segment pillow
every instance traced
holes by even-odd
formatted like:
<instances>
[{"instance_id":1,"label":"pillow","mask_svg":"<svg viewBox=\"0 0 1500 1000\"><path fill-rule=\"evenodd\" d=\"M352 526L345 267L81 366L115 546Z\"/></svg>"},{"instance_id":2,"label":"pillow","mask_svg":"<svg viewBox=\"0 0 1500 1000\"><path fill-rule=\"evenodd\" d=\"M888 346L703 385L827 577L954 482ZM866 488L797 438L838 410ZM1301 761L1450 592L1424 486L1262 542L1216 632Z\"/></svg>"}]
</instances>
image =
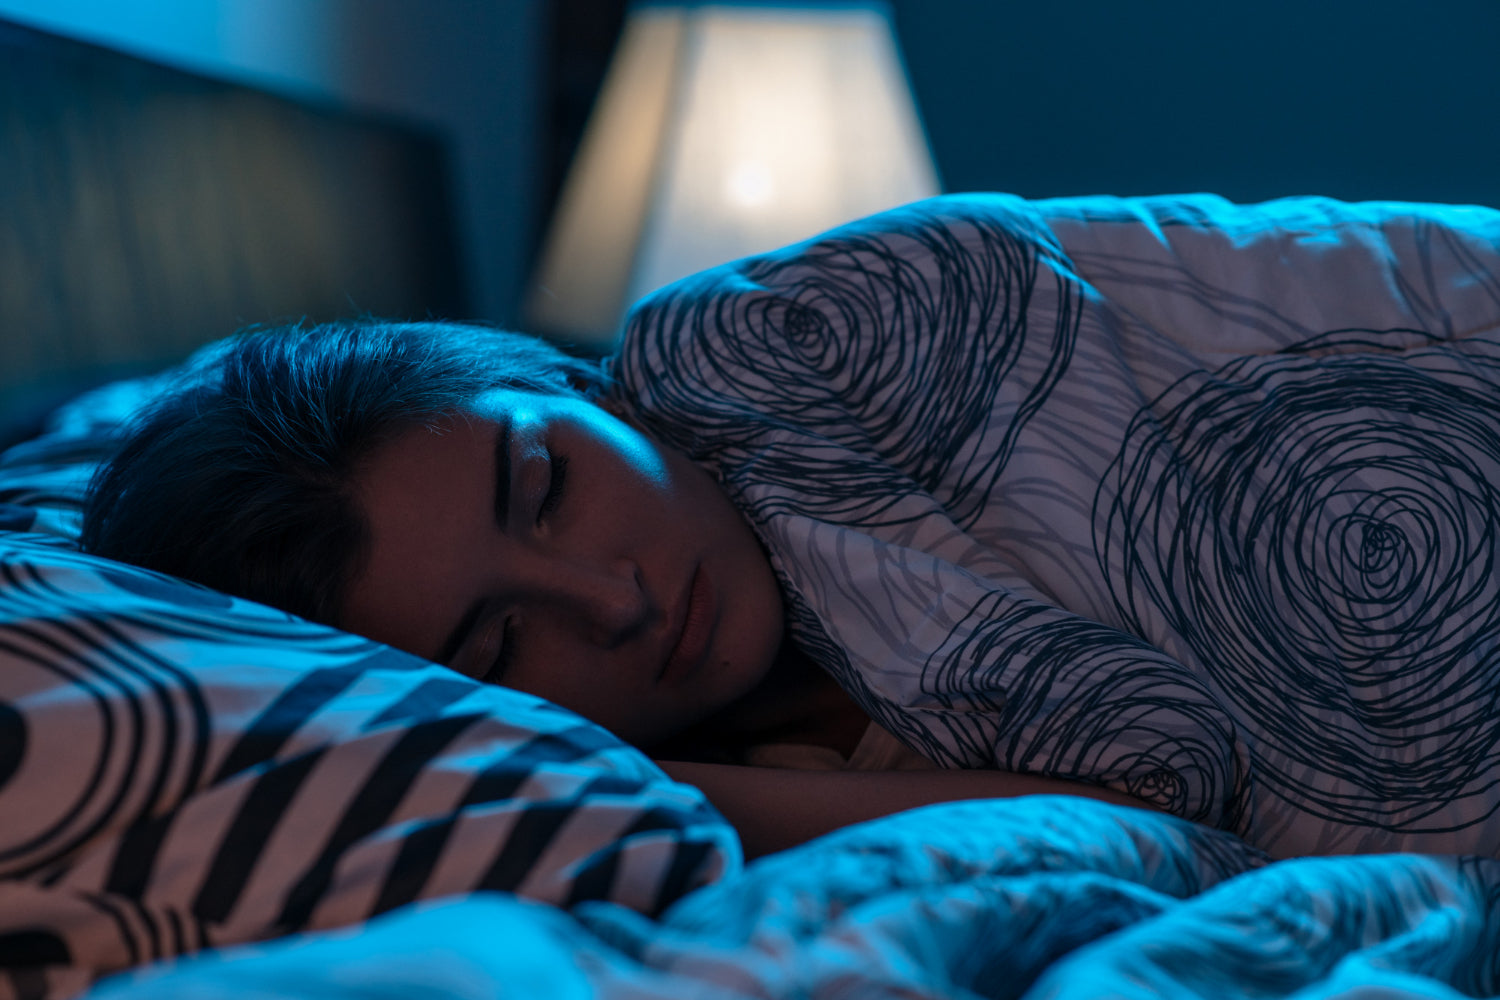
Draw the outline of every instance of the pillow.
<instances>
[{"instance_id":1,"label":"pillow","mask_svg":"<svg viewBox=\"0 0 1500 1000\"><path fill-rule=\"evenodd\" d=\"M561 905L600 898L652 913L741 863L737 836L694 788L673 783L645 756L586 720L537 698L483 684L370 641L165 576L80 553L69 537L92 465L107 451L115 423L64 416L51 433L0 458L0 490L12 529L30 517L32 531L0 530L0 817L0 966L17 996L66 996L106 972L203 948L355 922L417 899L497 889Z\"/></svg>"},{"instance_id":2,"label":"pillow","mask_svg":"<svg viewBox=\"0 0 1500 1000\"><path fill-rule=\"evenodd\" d=\"M96 389L57 409L48 419L40 436L0 452L0 530L29 530L43 532L71 540L77 538L81 527L81 508L89 480L96 468L109 457L127 419L147 405L175 376L169 373L120 381Z\"/></svg>"}]
</instances>

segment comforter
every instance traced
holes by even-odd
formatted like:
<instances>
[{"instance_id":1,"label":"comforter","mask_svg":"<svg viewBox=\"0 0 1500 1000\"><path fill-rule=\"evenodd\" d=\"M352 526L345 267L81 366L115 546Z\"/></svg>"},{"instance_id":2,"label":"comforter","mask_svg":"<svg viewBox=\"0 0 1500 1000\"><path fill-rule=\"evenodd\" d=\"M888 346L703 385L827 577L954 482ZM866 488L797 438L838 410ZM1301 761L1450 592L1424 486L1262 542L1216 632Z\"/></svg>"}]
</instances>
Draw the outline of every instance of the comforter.
<instances>
[{"instance_id":1,"label":"comforter","mask_svg":"<svg viewBox=\"0 0 1500 1000\"><path fill-rule=\"evenodd\" d=\"M938 805L855 827L753 864L743 873L694 892L654 922L611 903L589 903L567 913L510 897L486 896L403 911L373 922L360 933L300 938L186 963L173 970L110 981L91 1000L255 998L371 998L594 997L600 1000L799 998L1164 998L1449 998L1495 994L1500 946L1500 862L1400 856L1297 860L1272 863L1232 836L1166 817L1070 797Z\"/></svg>"},{"instance_id":2,"label":"comforter","mask_svg":"<svg viewBox=\"0 0 1500 1000\"><path fill-rule=\"evenodd\" d=\"M1239 207L1214 196L1029 201L998 195L962 195L925 201L668 286L636 308L618 362L623 397L654 432L713 468L762 536L791 601L794 635L878 721L920 753L947 767L996 768L1108 784L1177 814L1234 831L1275 856L1400 850L1500 854L1500 212L1481 208L1300 199Z\"/></svg>"}]
</instances>

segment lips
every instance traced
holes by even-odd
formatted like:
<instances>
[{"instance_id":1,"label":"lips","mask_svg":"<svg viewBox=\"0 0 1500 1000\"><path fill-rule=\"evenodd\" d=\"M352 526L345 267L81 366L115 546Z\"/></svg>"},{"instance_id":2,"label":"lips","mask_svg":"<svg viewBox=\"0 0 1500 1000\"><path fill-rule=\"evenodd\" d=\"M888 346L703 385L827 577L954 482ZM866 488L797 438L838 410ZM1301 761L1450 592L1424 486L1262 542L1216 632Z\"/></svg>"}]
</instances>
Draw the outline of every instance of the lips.
<instances>
[{"instance_id":1,"label":"lips","mask_svg":"<svg viewBox=\"0 0 1500 1000\"><path fill-rule=\"evenodd\" d=\"M709 651L716 621L716 601L711 583L701 567L696 568L689 587L681 619L682 625L677 640L667 658L659 677L659 681L672 681L694 671L704 661Z\"/></svg>"}]
</instances>

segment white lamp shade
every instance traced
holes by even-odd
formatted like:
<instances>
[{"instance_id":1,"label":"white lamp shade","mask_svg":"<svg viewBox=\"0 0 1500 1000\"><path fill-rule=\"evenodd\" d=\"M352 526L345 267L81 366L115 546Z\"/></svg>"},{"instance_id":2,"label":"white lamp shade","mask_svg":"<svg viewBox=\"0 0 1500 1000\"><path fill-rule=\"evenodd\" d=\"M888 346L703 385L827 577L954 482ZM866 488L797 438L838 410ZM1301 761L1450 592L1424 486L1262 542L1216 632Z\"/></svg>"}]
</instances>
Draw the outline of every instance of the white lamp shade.
<instances>
[{"instance_id":1,"label":"white lamp shade","mask_svg":"<svg viewBox=\"0 0 1500 1000\"><path fill-rule=\"evenodd\" d=\"M528 300L527 317L533 329L603 350L612 342L628 304L657 287L710 266L807 238L842 222L938 193L937 178L884 8L867 4L805 7L752 5L644 6L632 11L563 193Z\"/></svg>"}]
</instances>

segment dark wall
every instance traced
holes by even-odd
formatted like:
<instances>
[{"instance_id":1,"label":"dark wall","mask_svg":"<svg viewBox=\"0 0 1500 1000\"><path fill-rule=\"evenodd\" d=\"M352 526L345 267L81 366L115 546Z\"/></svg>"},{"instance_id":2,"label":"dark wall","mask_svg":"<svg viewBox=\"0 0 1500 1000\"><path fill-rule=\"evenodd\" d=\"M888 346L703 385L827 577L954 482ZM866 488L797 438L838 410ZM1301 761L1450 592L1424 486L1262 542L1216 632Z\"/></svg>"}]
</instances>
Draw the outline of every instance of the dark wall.
<instances>
[{"instance_id":1,"label":"dark wall","mask_svg":"<svg viewBox=\"0 0 1500 1000\"><path fill-rule=\"evenodd\" d=\"M1376 0L1281 0L1235 4L1193 0L1010 2L1004 0L891 0L909 70L946 190L996 189L1033 197L1094 193L1135 194L1208 190L1243 202L1306 192L1352 199L1434 200L1500 205L1500 4L1490 0L1445 0L1430 4Z\"/></svg>"},{"instance_id":2,"label":"dark wall","mask_svg":"<svg viewBox=\"0 0 1500 1000\"><path fill-rule=\"evenodd\" d=\"M99 381L175 361L199 345L248 324L304 317L321 320L367 312L398 317L469 314L450 202L448 150L436 132L402 121L276 97L264 91L169 68L115 51L0 20L0 425L22 425L61 399Z\"/></svg>"}]
</instances>

